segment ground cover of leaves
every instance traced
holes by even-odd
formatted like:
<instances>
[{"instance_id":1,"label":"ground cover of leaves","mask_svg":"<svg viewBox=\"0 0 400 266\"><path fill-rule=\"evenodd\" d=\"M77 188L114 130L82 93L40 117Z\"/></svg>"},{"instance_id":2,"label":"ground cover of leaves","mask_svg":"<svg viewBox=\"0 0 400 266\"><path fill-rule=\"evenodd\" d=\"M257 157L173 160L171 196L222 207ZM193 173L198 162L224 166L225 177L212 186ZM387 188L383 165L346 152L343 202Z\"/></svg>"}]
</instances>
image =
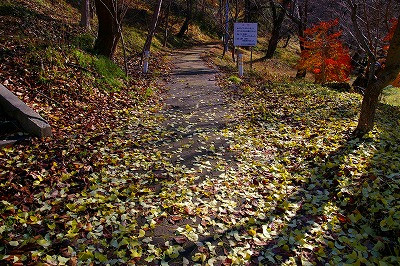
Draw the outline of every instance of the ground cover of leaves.
<instances>
[{"instance_id":1,"label":"ground cover of leaves","mask_svg":"<svg viewBox=\"0 0 400 266\"><path fill-rule=\"evenodd\" d=\"M0 249L1 259L10 263L88 264L92 262L117 264L134 263L145 265L170 264L206 264L210 265L277 264L395 264L399 259L399 157L398 109L388 106L380 106L377 129L364 139L352 139L349 134L354 127L360 99L358 95L331 91L322 87L303 83L262 83L255 85L243 84L239 86L225 83L235 121L212 133L228 139L229 147L227 151L216 150L208 145L202 148L208 152L198 158L195 171L177 161L171 162L171 158L176 155L159 149L156 144L167 140L171 133L162 125L166 118L157 103L110 108L109 115L114 123L81 132L79 126L63 128L68 134L43 143L34 140L31 147L20 145L0 151L0 186L1 192ZM210 169L210 159L214 160L218 175L202 176L201 169ZM235 163L226 163L222 152L235 153ZM152 239L156 235L165 235L165 239ZM207 132L201 136L207 140Z\"/></svg>"},{"instance_id":2,"label":"ground cover of leaves","mask_svg":"<svg viewBox=\"0 0 400 266\"><path fill-rule=\"evenodd\" d=\"M44 16L32 6L12 8L13 18L3 11L1 19L1 81L32 107L38 110L54 127L54 138L43 141L35 139L0 151L0 264L32 265L46 263L51 265L124 264L156 265L160 264L257 265L283 264L382 265L399 264L400 215L399 194L399 109L386 105L380 106L375 130L363 139L352 139L350 134L355 125L360 98L357 94L338 93L319 86L301 83L244 82L236 85L221 79L229 105L229 124L209 131L194 132L193 139L199 140L196 160L190 168L179 157L193 143L184 143L172 152L161 144L172 145L171 139L176 139L176 133L167 122L172 119L179 121L177 112L164 112L162 103L157 95L162 93L151 78L136 75L129 82L118 76L117 81L130 85L122 90L112 91L109 85L100 89L95 69L83 59L81 49L66 46L64 41L59 40L59 47L52 46L61 31L65 39L76 30L66 22L61 26L51 14ZM226 140L227 147L210 144L210 136ZM182 136L191 128L182 126L177 129ZM160 63L157 72L164 73L169 68ZM11 38L4 38L19 30L25 33ZM28 23L30 18L38 19L40 23ZM163 57L153 57L155 62L163 62ZM32 43L32 35L37 35L36 42ZM138 64L130 61L130 69ZM76 11L73 20L78 21Z\"/></svg>"}]
</instances>

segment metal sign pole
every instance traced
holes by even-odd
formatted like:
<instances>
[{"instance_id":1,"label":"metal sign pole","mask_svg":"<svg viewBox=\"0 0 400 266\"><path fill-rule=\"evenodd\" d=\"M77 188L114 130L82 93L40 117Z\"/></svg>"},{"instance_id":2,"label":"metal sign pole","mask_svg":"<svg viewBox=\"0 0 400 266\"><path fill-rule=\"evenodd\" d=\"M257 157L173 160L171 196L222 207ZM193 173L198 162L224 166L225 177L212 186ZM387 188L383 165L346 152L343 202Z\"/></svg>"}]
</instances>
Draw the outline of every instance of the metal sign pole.
<instances>
[{"instance_id":1,"label":"metal sign pole","mask_svg":"<svg viewBox=\"0 0 400 266\"><path fill-rule=\"evenodd\" d=\"M251 50L250 65L250 69L252 72L253 68L253 46L251 46Z\"/></svg>"}]
</instances>

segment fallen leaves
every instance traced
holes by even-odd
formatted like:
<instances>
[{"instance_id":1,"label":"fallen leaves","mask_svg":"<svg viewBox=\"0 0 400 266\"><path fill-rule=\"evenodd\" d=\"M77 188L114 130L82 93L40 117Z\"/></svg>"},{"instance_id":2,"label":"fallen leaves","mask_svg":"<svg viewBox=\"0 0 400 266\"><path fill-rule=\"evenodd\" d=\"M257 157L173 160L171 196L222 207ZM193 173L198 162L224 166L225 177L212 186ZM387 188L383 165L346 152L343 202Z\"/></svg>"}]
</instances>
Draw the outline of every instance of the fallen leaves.
<instances>
[{"instance_id":1,"label":"fallen leaves","mask_svg":"<svg viewBox=\"0 0 400 266\"><path fill-rule=\"evenodd\" d=\"M41 142L34 140L30 146L17 146L0 151L0 259L11 263L90 264L166 264L173 262L188 265L194 263L214 265L275 264L320 264L395 263L399 256L399 175L400 161L396 118L386 116L399 111L395 107L379 112L381 121L369 139L348 139L348 129L354 126L360 96L334 92L315 85L300 83L284 84L260 85L245 89L253 93L232 95L228 115L236 118L218 128L212 128L218 110L210 109L206 112L185 114L163 108L157 101L142 103L130 98L129 93L96 94L99 98L84 105L78 100L67 104L74 112L67 114L63 108L51 107L57 112L50 118L58 128L54 139ZM198 119L209 126L198 127L191 119ZM88 116L92 122L85 126ZM194 150L193 161L188 159ZM125 97L133 101L124 102Z\"/></svg>"}]
</instances>

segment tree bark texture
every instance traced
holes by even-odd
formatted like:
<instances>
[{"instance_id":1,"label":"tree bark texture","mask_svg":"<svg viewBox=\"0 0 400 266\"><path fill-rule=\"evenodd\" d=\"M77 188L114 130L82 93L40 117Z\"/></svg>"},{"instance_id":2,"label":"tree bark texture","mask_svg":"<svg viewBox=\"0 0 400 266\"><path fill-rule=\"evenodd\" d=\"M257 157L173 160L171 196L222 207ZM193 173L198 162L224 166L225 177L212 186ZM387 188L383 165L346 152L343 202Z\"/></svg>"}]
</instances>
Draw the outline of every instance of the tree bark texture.
<instances>
[{"instance_id":1,"label":"tree bark texture","mask_svg":"<svg viewBox=\"0 0 400 266\"><path fill-rule=\"evenodd\" d=\"M305 50L304 39L304 31L306 30L308 21L308 0L305 0L302 6L298 5L298 20L296 21L298 28L299 44L301 53ZM296 79L301 79L306 77L307 71L304 69L298 69L296 75Z\"/></svg>"},{"instance_id":2,"label":"tree bark texture","mask_svg":"<svg viewBox=\"0 0 400 266\"><path fill-rule=\"evenodd\" d=\"M393 37L390 43L390 47L386 59L385 68L378 72L376 80L370 82L366 89L364 97L362 103L361 111L357 127L354 133L358 136L362 136L366 133L373 129L376 112L377 107L379 102L379 97L385 87L389 85L397 76L400 71L400 22L396 29Z\"/></svg>"},{"instance_id":3,"label":"tree bark texture","mask_svg":"<svg viewBox=\"0 0 400 266\"><path fill-rule=\"evenodd\" d=\"M98 35L94 47L95 52L108 58L112 59L116 49L119 40L121 35L120 34L118 24L118 17L116 4L116 0L95 0L96 11L98 19Z\"/></svg>"},{"instance_id":4,"label":"tree bark texture","mask_svg":"<svg viewBox=\"0 0 400 266\"><path fill-rule=\"evenodd\" d=\"M286 8L291 1L292 0L283 0L281 4L282 5L278 7L278 3L277 5L273 0L269 0L272 13L273 21L273 26L270 38L266 55L265 54L264 59L271 59L273 56L276 50L281 36L280 35L281 30L284 19L286 15Z\"/></svg>"},{"instance_id":5,"label":"tree bark texture","mask_svg":"<svg viewBox=\"0 0 400 266\"><path fill-rule=\"evenodd\" d=\"M169 15L171 7L172 1L173 0L167 0L168 3L167 4L165 16L164 33L163 47L166 47L168 39L169 23Z\"/></svg>"},{"instance_id":6,"label":"tree bark texture","mask_svg":"<svg viewBox=\"0 0 400 266\"><path fill-rule=\"evenodd\" d=\"M187 4L186 17L184 22L178 34L177 33L177 37L182 38L188 30L190 21L191 21L192 17L193 0L187 0Z\"/></svg>"},{"instance_id":7,"label":"tree bark texture","mask_svg":"<svg viewBox=\"0 0 400 266\"><path fill-rule=\"evenodd\" d=\"M152 18L151 24L149 30L142 52L142 56L143 56L145 51L150 51L150 49L153 37L157 28L157 26L161 9L162 3L163 2L162 0L158 0L157 4L155 7L154 12Z\"/></svg>"},{"instance_id":8,"label":"tree bark texture","mask_svg":"<svg viewBox=\"0 0 400 266\"><path fill-rule=\"evenodd\" d=\"M257 8L254 4L252 0L245 0L244 3L244 11L245 9L244 16L244 21L250 23L250 22L254 22L258 19L256 19Z\"/></svg>"},{"instance_id":9,"label":"tree bark texture","mask_svg":"<svg viewBox=\"0 0 400 266\"><path fill-rule=\"evenodd\" d=\"M90 17L91 19L90 10L90 0L82 0L81 5L81 15L80 26L81 26L88 30L90 29Z\"/></svg>"}]
</instances>

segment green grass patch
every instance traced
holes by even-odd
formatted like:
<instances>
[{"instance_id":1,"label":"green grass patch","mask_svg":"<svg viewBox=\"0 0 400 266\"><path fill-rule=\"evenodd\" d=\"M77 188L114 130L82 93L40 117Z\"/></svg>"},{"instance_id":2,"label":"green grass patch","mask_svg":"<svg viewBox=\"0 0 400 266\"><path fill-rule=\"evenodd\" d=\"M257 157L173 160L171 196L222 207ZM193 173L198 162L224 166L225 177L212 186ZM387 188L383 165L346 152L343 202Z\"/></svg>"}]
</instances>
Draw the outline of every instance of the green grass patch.
<instances>
[{"instance_id":1,"label":"green grass patch","mask_svg":"<svg viewBox=\"0 0 400 266\"><path fill-rule=\"evenodd\" d=\"M394 106L400 106L400 88L398 87L388 86L388 87L384 89L382 94L382 98L381 102L387 104Z\"/></svg>"},{"instance_id":2,"label":"green grass patch","mask_svg":"<svg viewBox=\"0 0 400 266\"><path fill-rule=\"evenodd\" d=\"M65 59L63 54L58 49L51 47L47 47L44 51L44 57L45 61L54 65L56 65L59 67L63 67Z\"/></svg>"},{"instance_id":3,"label":"green grass patch","mask_svg":"<svg viewBox=\"0 0 400 266\"><path fill-rule=\"evenodd\" d=\"M121 68L116 64L107 58L102 56L94 61L94 66L97 72L102 77L97 80L99 85L103 88L112 91L118 91L124 87L124 82L127 78L125 74Z\"/></svg>"},{"instance_id":4,"label":"green grass patch","mask_svg":"<svg viewBox=\"0 0 400 266\"><path fill-rule=\"evenodd\" d=\"M74 49L72 52L73 57L81 67L88 69L92 69L99 75L96 79L97 85L103 89L110 91L118 91L125 86L124 82L128 79L126 76L124 71L117 64L105 57L101 56L97 57L79 49Z\"/></svg>"},{"instance_id":5,"label":"green grass patch","mask_svg":"<svg viewBox=\"0 0 400 266\"><path fill-rule=\"evenodd\" d=\"M229 81L235 84L240 84L242 81L243 80L238 77L234 75L233 75L229 77L228 80Z\"/></svg>"},{"instance_id":6,"label":"green grass patch","mask_svg":"<svg viewBox=\"0 0 400 266\"><path fill-rule=\"evenodd\" d=\"M124 37L126 41L126 46L132 49L136 52L137 52L141 51L144 45L146 38L146 32L136 28L126 27L124 27Z\"/></svg>"},{"instance_id":7,"label":"green grass patch","mask_svg":"<svg viewBox=\"0 0 400 266\"><path fill-rule=\"evenodd\" d=\"M80 66L85 67L85 68L90 67L93 63L94 60L92 55L83 52L83 51L76 49L72 52L75 59L76 59Z\"/></svg>"}]
</instances>

